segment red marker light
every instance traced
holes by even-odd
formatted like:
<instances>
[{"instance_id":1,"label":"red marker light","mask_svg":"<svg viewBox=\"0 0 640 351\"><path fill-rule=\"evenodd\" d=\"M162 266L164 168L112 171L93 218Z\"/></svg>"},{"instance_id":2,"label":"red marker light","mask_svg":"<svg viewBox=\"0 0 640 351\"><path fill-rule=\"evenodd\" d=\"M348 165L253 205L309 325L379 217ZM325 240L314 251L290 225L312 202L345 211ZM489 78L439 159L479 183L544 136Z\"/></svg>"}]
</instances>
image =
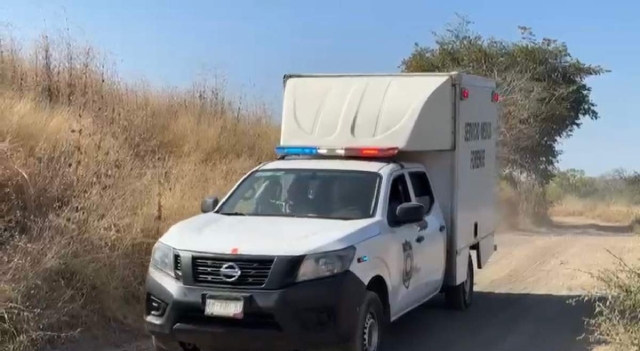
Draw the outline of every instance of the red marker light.
<instances>
[{"instance_id":1,"label":"red marker light","mask_svg":"<svg viewBox=\"0 0 640 351\"><path fill-rule=\"evenodd\" d=\"M492 94L492 99L491 97L492 102L499 102L500 98L499 94L495 91L493 91Z\"/></svg>"},{"instance_id":2,"label":"red marker light","mask_svg":"<svg viewBox=\"0 0 640 351\"><path fill-rule=\"evenodd\" d=\"M363 157L390 157L395 155L399 152L398 148L345 148L345 156L350 157L348 156Z\"/></svg>"},{"instance_id":3,"label":"red marker light","mask_svg":"<svg viewBox=\"0 0 640 351\"><path fill-rule=\"evenodd\" d=\"M461 99L464 100L468 99L470 94L469 95L469 90L465 88L462 88L461 91Z\"/></svg>"},{"instance_id":4,"label":"red marker light","mask_svg":"<svg viewBox=\"0 0 640 351\"><path fill-rule=\"evenodd\" d=\"M378 156L381 152L380 150L376 149L363 149L359 151L362 156Z\"/></svg>"},{"instance_id":5,"label":"red marker light","mask_svg":"<svg viewBox=\"0 0 640 351\"><path fill-rule=\"evenodd\" d=\"M234 248L231 250L231 254L238 254L239 251L238 248Z\"/></svg>"}]
</instances>

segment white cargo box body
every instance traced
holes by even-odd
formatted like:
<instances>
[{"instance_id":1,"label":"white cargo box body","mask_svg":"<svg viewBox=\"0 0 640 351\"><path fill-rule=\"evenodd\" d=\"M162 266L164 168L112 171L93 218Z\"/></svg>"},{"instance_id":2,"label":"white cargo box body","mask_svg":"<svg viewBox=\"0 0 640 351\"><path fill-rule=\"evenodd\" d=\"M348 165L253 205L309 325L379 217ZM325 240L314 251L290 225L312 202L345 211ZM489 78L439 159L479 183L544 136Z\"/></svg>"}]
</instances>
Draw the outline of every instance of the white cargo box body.
<instances>
[{"instance_id":1,"label":"white cargo box body","mask_svg":"<svg viewBox=\"0 0 640 351\"><path fill-rule=\"evenodd\" d=\"M366 75L292 75L286 76L280 145L332 147L397 147L401 150L396 158L401 161L422 163L426 169L449 229L447 276L447 284L459 284L466 278L466 262L470 247L479 249L478 263L481 268L494 250L493 235L495 230L497 107L494 97L495 82L487 78L457 73L423 73L416 74Z\"/></svg>"},{"instance_id":2,"label":"white cargo box body","mask_svg":"<svg viewBox=\"0 0 640 351\"><path fill-rule=\"evenodd\" d=\"M327 147L355 147L359 146L398 147L406 151L449 150L454 146L454 133L452 76L447 74L429 75L332 76L289 76L286 81L284 96L283 117L281 133L281 144L296 145L321 145Z\"/></svg>"}]
</instances>

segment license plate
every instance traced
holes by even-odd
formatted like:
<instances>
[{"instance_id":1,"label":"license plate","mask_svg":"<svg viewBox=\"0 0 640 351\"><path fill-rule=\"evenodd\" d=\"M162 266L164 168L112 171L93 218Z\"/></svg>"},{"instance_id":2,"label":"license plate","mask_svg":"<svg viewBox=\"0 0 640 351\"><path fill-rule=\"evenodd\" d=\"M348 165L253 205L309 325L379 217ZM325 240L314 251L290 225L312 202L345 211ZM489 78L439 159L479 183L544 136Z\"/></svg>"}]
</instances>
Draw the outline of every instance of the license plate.
<instances>
[{"instance_id":1,"label":"license plate","mask_svg":"<svg viewBox=\"0 0 640 351\"><path fill-rule=\"evenodd\" d=\"M238 319L243 318L243 313L244 301L241 299L235 299L207 298L205 305L205 315L219 317L236 318Z\"/></svg>"}]
</instances>

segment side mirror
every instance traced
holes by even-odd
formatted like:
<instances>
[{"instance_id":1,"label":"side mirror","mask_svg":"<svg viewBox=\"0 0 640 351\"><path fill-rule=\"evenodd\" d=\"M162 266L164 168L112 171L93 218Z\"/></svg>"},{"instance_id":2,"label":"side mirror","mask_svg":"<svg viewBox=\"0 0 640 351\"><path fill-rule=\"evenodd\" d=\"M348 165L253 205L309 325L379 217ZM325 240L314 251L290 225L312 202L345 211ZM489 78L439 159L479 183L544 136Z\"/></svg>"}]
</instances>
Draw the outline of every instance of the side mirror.
<instances>
[{"instance_id":1,"label":"side mirror","mask_svg":"<svg viewBox=\"0 0 640 351\"><path fill-rule=\"evenodd\" d=\"M405 203L399 206L396 211L396 216L398 220L401 224L416 223L424 220L424 216L426 212L425 206L419 203L412 202L410 203Z\"/></svg>"},{"instance_id":2,"label":"side mirror","mask_svg":"<svg viewBox=\"0 0 640 351\"><path fill-rule=\"evenodd\" d=\"M219 203L219 199L215 196L211 196L202 200L201 205L201 212L204 213L209 213L214 211L218 205Z\"/></svg>"}]
</instances>

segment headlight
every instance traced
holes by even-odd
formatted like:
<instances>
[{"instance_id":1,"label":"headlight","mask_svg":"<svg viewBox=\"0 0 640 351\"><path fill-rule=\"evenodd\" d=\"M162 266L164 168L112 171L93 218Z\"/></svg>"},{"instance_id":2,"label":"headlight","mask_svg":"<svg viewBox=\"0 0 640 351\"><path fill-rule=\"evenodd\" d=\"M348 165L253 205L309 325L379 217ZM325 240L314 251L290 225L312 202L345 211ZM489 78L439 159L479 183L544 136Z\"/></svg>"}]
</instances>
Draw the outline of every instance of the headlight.
<instances>
[{"instance_id":1,"label":"headlight","mask_svg":"<svg viewBox=\"0 0 640 351\"><path fill-rule=\"evenodd\" d=\"M168 274L173 277L175 277L173 255L173 248L167 245L157 241L153 248L151 259L151 265L156 268Z\"/></svg>"},{"instance_id":2,"label":"headlight","mask_svg":"<svg viewBox=\"0 0 640 351\"><path fill-rule=\"evenodd\" d=\"M300 267L296 281L299 282L326 277L327 277L341 273L349 269L354 257L356 251L355 247L350 247L337 251L327 252L316 254L306 256Z\"/></svg>"}]
</instances>

